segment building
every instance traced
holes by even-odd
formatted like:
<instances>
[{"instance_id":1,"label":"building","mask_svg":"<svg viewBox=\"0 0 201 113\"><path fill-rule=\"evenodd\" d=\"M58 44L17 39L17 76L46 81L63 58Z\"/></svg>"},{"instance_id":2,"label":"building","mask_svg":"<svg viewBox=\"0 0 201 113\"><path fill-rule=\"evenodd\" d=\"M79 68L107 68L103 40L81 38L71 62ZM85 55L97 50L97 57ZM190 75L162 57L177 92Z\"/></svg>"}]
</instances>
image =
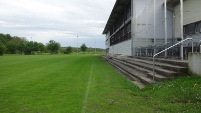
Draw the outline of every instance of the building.
<instances>
[{"instance_id":1,"label":"building","mask_svg":"<svg viewBox=\"0 0 201 113\"><path fill-rule=\"evenodd\" d=\"M201 4L201 0L116 0L115 4L103 32L106 36L106 50L107 54L114 55L116 54L128 56L152 56L156 53L161 51L184 39L189 38L193 38L194 51L198 51L200 43L201 37L201 7L198 5ZM192 46L191 40L187 40L182 44L171 49L163 53L158 56L173 57L178 57L182 59L186 57L188 51L190 51L189 47Z\"/></svg>"}]
</instances>

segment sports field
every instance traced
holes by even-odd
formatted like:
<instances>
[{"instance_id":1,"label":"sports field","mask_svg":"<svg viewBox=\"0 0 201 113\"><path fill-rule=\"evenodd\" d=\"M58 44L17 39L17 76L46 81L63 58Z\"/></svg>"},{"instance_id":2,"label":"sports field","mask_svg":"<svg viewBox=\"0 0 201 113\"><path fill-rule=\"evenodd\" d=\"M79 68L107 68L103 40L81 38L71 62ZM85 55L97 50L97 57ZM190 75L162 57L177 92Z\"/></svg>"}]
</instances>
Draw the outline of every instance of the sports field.
<instances>
[{"instance_id":1,"label":"sports field","mask_svg":"<svg viewBox=\"0 0 201 113\"><path fill-rule=\"evenodd\" d=\"M117 72L109 65L101 59L100 55L76 54L72 55L33 55L29 56L19 55L10 55L0 56L0 113L137 113L141 112L145 113L156 112L183 112L187 111L198 112L201 110L201 93L196 93L197 92L201 92L200 78L194 77L185 77L180 80L169 82L165 84L160 84L148 87L142 90L138 90L137 87ZM184 90L192 86L191 91L196 94L189 95L188 91L184 91L187 95L183 95L180 88L182 85ZM182 83L180 87L178 83Z\"/></svg>"}]
</instances>

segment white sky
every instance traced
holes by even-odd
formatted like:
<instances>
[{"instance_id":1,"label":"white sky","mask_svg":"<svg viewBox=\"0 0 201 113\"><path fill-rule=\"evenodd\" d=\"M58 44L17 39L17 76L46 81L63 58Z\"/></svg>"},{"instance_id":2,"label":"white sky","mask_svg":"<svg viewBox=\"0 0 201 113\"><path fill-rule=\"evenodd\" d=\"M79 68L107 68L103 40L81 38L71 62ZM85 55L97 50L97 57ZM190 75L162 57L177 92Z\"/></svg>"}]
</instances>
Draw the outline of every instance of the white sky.
<instances>
[{"instance_id":1,"label":"white sky","mask_svg":"<svg viewBox=\"0 0 201 113\"><path fill-rule=\"evenodd\" d=\"M12 36L26 37L29 41L31 40L44 43L45 45L50 40L54 40L59 43L63 46L71 46L76 47L78 42L79 47L83 42L89 47L94 47L95 45L99 48L105 48L105 37L102 33L116 0L0 0L0 33L9 34Z\"/></svg>"}]
</instances>

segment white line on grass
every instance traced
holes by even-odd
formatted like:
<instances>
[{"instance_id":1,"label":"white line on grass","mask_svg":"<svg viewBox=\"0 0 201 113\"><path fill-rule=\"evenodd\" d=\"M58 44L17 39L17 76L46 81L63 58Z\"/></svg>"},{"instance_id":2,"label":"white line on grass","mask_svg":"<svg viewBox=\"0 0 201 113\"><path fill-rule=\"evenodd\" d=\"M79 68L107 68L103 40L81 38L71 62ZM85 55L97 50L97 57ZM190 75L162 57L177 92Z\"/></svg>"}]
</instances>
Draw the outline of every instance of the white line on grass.
<instances>
[{"instance_id":1,"label":"white line on grass","mask_svg":"<svg viewBox=\"0 0 201 113\"><path fill-rule=\"evenodd\" d=\"M91 66L91 68L88 82L87 88L84 99L83 104L82 112L80 113L85 113L86 111L86 106L88 98L89 90L91 82L92 72L93 72L94 62Z\"/></svg>"}]
</instances>

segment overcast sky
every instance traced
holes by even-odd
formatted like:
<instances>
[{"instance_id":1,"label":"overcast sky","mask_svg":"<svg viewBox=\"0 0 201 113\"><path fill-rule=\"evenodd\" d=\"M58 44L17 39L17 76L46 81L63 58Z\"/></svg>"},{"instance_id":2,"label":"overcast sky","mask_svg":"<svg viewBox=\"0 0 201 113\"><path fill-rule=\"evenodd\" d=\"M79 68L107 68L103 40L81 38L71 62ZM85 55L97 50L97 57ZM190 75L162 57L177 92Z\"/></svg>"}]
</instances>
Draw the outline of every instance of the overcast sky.
<instances>
[{"instance_id":1,"label":"overcast sky","mask_svg":"<svg viewBox=\"0 0 201 113\"><path fill-rule=\"evenodd\" d=\"M105 37L102 33L116 0L0 0L0 33L9 34L12 36L26 37L30 42L30 40L44 43L45 45L50 40L54 40L59 43L63 46L71 46L76 47L78 41L79 48L82 43L84 43L89 47L95 47L101 48L105 48Z\"/></svg>"}]
</instances>

